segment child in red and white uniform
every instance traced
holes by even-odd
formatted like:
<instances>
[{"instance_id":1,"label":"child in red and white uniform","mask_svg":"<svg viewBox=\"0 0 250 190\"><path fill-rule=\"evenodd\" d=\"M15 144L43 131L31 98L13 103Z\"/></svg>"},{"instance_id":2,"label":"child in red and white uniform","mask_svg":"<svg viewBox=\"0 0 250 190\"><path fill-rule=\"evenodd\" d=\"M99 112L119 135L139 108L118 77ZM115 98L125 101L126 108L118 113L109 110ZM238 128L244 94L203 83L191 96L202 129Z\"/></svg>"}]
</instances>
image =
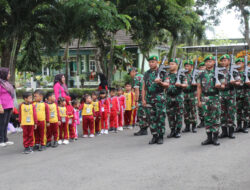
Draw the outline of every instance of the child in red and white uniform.
<instances>
[{"instance_id":1,"label":"child in red and white uniform","mask_svg":"<svg viewBox=\"0 0 250 190\"><path fill-rule=\"evenodd\" d=\"M82 120L83 134L83 138L87 138L88 137L92 138L95 137L94 132L95 134L94 127L94 120L95 114L94 107L92 103L92 99L90 95L86 95L85 98L85 102L81 104L80 108L78 109L82 110ZM90 135L89 133L90 131Z\"/></svg>"},{"instance_id":2,"label":"child in red and white uniform","mask_svg":"<svg viewBox=\"0 0 250 190\"><path fill-rule=\"evenodd\" d=\"M46 126L49 126L49 108L47 103L43 102L44 95L42 90L36 90L34 93L34 98L35 102L32 104L35 106L36 110L38 123L37 124L37 129L34 130L35 140L35 145L34 150L38 150L41 151L45 150L46 140Z\"/></svg>"},{"instance_id":3,"label":"child in red and white uniform","mask_svg":"<svg viewBox=\"0 0 250 190\"><path fill-rule=\"evenodd\" d=\"M123 96L123 92L122 88L119 88L117 93L120 106L120 112L118 116L118 131L123 131L124 119L124 112L126 105L126 99L124 95Z\"/></svg>"},{"instance_id":4,"label":"child in red and white uniform","mask_svg":"<svg viewBox=\"0 0 250 190\"><path fill-rule=\"evenodd\" d=\"M137 115L136 102L135 98L133 98L132 114L131 122L130 125L134 127L135 127L135 125L137 121ZM132 90L133 96L134 97L135 97L135 93L133 88Z\"/></svg>"},{"instance_id":5,"label":"child in red and white uniform","mask_svg":"<svg viewBox=\"0 0 250 190\"><path fill-rule=\"evenodd\" d=\"M60 119L61 125L59 127L59 139L58 144L65 144L65 145L69 144L69 137L68 120L67 109L66 105L67 105L65 98L60 97L58 100L58 105L59 113L61 120Z\"/></svg>"},{"instance_id":6,"label":"child in red and white uniform","mask_svg":"<svg viewBox=\"0 0 250 190\"><path fill-rule=\"evenodd\" d=\"M101 134L108 134L108 130L109 128L108 123L108 119L110 115L110 103L108 99L107 97L106 99L106 90L101 90L100 93L100 98L99 102L101 109L101 128L102 126Z\"/></svg>"},{"instance_id":7,"label":"child in red and white uniform","mask_svg":"<svg viewBox=\"0 0 250 190\"><path fill-rule=\"evenodd\" d=\"M67 104L66 106L68 121L69 135L69 139L70 137L71 142L75 141L75 123L74 125L75 121L74 112L74 108L71 103L71 99L68 95L65 99L66 99L66 104Z\"/></svg>"},{"instance_id":8,"label":"child in red and white uniform","mask_svg":"<svg viewBox=\"0 0 250 190\"><path fill-rule=\"evenodd\" d=\"M23 139L24 153L27 154L31 153L33 152L34 138L34 129L38 128L37 127L37 116L35 107L32 103L32 93L28 92L25 92L23 95L24 102L20 105L19 112L19 121L23 130Z\"/></svg>"},{"instance_id":9,"label":"child in red and white uniform","mask_svg":"<svg viewBox=\"0 0 250 190\"><path fill-rule=\"evenodd\" d=\"M132 111L134 107L133 105L134 95L132 91L131 90L131 85L130 83L126 83L125 87L126 93L125 91L124 95L126 99L126 106L124 114L124 128L132 128L131 123L132 115Z\"/></svg>"},{"instance_id":10,"label":"child in red and white uniform","mask_svg":"<svg viewBox=\"0 0 250 190\"><path fill-rule=\"evenodd\" d=\"M97 94L98 93L94 92L92 94L92 103L94 107L95 115L96 115L94 123L95 130L95 134L98 135L100 135L100 131L101 125L100 127L101 113L101 109L100 104L98 100Z\"/></svg>"},{"instance_id":11,"label":"child in red and white uniform","mask_svg":"<svg viewBox=\"0 0 250 190\"><path fill-rule=\"evenodd\" d=\"M74 106L74 116L75 120L74 124L75 130L75 140L79 139L78 138L78 125L80 125L79 109L79 102L77 100L73 100L72 103L73 108Z\"/></svg>"},{"instance_id":12,"label":"child in red and white uniform","mask_svg":"<svg viewBox=\"0 0 250 190\"><path fill-rule=\"evenodd\" d=\"M49 105L49 126L47 126L47 147L51 147L56 148L58 145L58 141L59 133L58 131L59 127L61 124L60 120L61 120L59 112L58 105L54 102L56 102L55 94L52 92L48 92L46 96L48 107ZM54 142L52 144L52 138L54 138Z\"/></svg>"},{"instance_id":13,"label":"child in red and white uniform","mask_svg":"<svg viewBox=\"0 0 250 190\"><path fill-rule=\"evenodd\" d=\"M118 98L116 95L116 90L115 88L111 88L110 91L110 95L111 97L109 98L110 104L110 127L109 131L115 131L113 132L117 133L118 123L118 116L120 113L120 106Z\"/></svg>"}]
</instances>

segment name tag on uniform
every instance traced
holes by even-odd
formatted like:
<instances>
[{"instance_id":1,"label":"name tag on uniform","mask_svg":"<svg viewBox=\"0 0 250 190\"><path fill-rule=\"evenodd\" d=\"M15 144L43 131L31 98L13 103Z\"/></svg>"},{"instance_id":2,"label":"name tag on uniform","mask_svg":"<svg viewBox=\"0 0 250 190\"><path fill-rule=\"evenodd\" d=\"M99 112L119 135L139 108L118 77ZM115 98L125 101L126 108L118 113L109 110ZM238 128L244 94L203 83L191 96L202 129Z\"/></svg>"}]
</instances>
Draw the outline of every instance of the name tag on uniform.
<instances>
[{"instance_id":1,"label":"name tag on uniform","mask_svg":"<svg viewBox=\"0 0 250 190\"><path fill-rule=\"evenodd\" d=\"M31 117L29 116L26 117L26 122L29 123L31 122Z\"/></svg>"},{"instance_id":2,"label":"name tag on uniform","mask_svg":"<svg viewBox=\"0 0 250 190\"><path fill-rule=\"evenodd\" d=\"M104 107L103 108L102 106L101 111L104 112Z\"/></svg>"},{"instance_id":3,"label":"name tag on uniform","mask_svg":"<svg viewBox=\"0 0 250 190\"><path fill-rule=\"evenodd\" d=\"M55 112L50 112L50 117L53 118L55 117Z\"/></svg>"},{"instance_id":4,"label":"name tag on uniform","mask_svg":"<svg viewBox=\"0 0 250 190\"><path fill-rule=\"evenodd\" d=\"M92 111L91 110L90 108L87 108L86 111L88 114Z\"/></svg>"},{"instance_id":5,"label":"name tag on uniform","mask_svg":"<svg viewBox=\"0 0 250 190\"><path fill-rule=\"evenodd\" d=\"M66 123L66 118L64 117L61 118L62 122L62 123Z\"/></svg>"},{"instance_id":6,"label":"name tag on uniform","mask_svg":"<svg viewBox=\"0 0 250 190\"><path fill-rule=\"evenodd\" d=\"M69 119L69 124L72 124L72 119Z\"/></svg>"}]
</instances>

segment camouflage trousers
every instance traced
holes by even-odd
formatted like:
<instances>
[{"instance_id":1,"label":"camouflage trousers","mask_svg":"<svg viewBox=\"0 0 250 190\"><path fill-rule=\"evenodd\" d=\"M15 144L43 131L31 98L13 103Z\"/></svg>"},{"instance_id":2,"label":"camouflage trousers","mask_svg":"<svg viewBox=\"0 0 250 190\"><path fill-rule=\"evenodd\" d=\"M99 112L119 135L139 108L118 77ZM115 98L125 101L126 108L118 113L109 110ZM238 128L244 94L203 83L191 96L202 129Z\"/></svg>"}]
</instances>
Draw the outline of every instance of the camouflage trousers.
<instances>
[{"instance_id":1,"label":"camouflage trousers","mask_svg":"<svg viewBox=\"0 0 250 190\"><path fill-rule=\"evenodd\" d=\"M204 122L206 130L206 132L212 132L214 133L219 132L220 126L220 121L221 109L219 96L202 96L202 110L204 114Z\"/></svg>"},{"instance_id":2,"label":"camouflage trousers","mask_svg":"<svg viewBox=\"0 0 250 190\"><path fill-rule=\"evenodd\" d=\"M183 95L178 95L175 97L168 96L167 99L166 106L168 119L169 123L169 127L172 129L178 128L182 128L182 124L183 110L183 103L184 99Z\"/></svg>"},{"instance_id":3,"label":"camouflage trousers","mask_svg":"<svg viewBox=\"0 0 250 190\"><path fill-rule=\"evenodd\" d=\"M196 98L194 94L195 93L185 93L184 96L184 121L186 125L188 125L192 124L196 125L197 118L196 113Z\"/></svg>"},{"instance_id":4,"label":"camouflage trousers","mask_svg":"<svg viewBox=\"0 0 250 190\"><path fill-rule=\"evenodd\" d=\"M236 107L236 98L233 94L232 96L220 96L221 110L221 127L234 127L237 125L235 125Z\"/></svg>"},{"instance_id":5,"label":"camouflage trousers","mask_svg":"<svg viewBox=\"0 0 250 190\"><path fill-rule=\"evenodd\" d=\"M204 115L202 109L202 107L198 107L198 115L200 120L204 120Z\"/></svg>"},{"instance_id":6,"label":"camouflage trousers","mask_svg":"<svg viewBox=\"0 0 250 190\"><path fill-rule=\"evenodd\" d=\"M158 96L156 99L150 100L149 101L147 100L148 105L145 110L146 110L147 119L152 135L156 134L163 135L165 134L165 125L166 111L165 102L162 98Z\"/></svg>"},{"instance_id":7,"label":"camouflage trousers","mask_svg":"<svg viewBox=\"0 0 250 190\"><path fill-rule=\"evenodd\" d=\"M250 102L249 104L250 99L249 96L244 96L246 97L236 97L236 101L237 113L237 122L241 121L248 122L249 120L249 106Z\"/></svg>"},{"instance_id":8,"label":"camouflage trousers","mask_svg":"<svg viewBox=\"0 0 250 190\"><path fill-rule=\"evenodd\" d=\"M139 124L140 129L147 129L149 126L149 124L147 120L146 114L146 110L141 104L140 102L137 112L137 121Z\"/></svg>"}]
</instances>

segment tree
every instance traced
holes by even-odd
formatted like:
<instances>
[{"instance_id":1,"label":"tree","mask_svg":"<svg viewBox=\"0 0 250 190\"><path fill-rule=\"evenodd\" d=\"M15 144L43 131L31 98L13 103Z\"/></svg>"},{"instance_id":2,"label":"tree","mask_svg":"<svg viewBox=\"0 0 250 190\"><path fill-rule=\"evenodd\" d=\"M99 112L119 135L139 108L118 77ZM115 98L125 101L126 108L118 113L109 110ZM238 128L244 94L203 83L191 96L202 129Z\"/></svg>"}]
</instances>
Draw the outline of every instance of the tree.
<instances>
[{"instance_id":1,"label":"tree","mask_svg":"<svg viewBox=\"0 0 250 190\"><path fill-rule=\"evenodd\" d=\"M57 1L53 0L35 0L37 1L29 0L24 1L22 0L0 0L0 37L1 61L1 65L5 67L9 67L11 74L11 82L14 83L15 81L15 71L17 56L21 47L25 41L29 41L30 38L39 39L35 37L38 33L43 36L44 42L49 42L48 30L46 29L50 26L56 26L53 18L56 12L55 6ZM33 47L39 47L33 43L36 42L32 42ZM31 45L31 43L24 43L27 45ZM29 51L27 47L25 51Z\"/></svg>"},{"instance_id":2,"label":"tree","mask_svg":"<svg viewBox=\"0 0 250 190\"><path fill-rule=\"evenodd\" d=\"M246 41L248 45L248 49L250 49L250 40L249 35L250 31L249 28L249 24L250 8L250 1L248 0L230 0L228 5L227 6L228 9L236 9L236 11L239 11L241 16L240 17L241 24L243 24L244 28L243 34Z\"/></svg>"}]
</instances>

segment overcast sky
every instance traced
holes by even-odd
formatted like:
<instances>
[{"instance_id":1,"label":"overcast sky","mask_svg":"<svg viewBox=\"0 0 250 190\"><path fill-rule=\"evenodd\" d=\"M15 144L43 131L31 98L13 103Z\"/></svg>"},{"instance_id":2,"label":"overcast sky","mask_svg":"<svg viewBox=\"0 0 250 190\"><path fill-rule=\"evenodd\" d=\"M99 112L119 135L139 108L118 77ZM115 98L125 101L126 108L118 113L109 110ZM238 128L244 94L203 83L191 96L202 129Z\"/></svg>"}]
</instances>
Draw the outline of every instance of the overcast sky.
<instances>
[{"instance_id":1,"label":"overcast sky","mask_svg":"<svg viewBox=\"0 0 250 190\"><path fill-rule=\"evenodd\" d=\"M206 33L208 39L221 38L243 38L243 36L241 32L240 31L240 21L236 16L236 14L233 10L229 13L225 11L224 12L221 16L220 19L220 23L218 26L212 27L214 28L214 32L207 30ZM221 0L219 4L219 7L222 8L226 6L228 1L229 0Z\"/></svg>"}]
</instances>

